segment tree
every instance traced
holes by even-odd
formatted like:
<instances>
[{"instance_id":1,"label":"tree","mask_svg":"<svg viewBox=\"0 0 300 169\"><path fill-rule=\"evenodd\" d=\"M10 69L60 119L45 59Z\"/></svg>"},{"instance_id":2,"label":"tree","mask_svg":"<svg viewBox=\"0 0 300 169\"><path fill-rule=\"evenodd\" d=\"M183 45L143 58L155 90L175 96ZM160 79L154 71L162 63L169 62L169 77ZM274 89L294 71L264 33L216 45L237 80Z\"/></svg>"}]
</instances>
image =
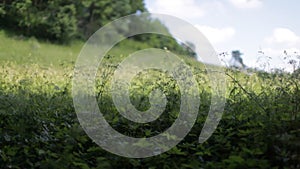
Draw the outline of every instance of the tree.
<instances>
[{"instance_id":1,"label":"tree","mask_svg":"<svg viewBox=\"0 0 300 169\"><path fill-rule=\"evenodd\" d=\"M230 61L230 65L233 67L240 68L246 68L246 66L243 62L243 59L241 58L242 52L241 54L239 50L234 50L236 51L232 51L232 57Z\"/></svg>"},{"instance_id":2,"label":"tree","mask_svg":"<svg viewBox=\"0 0 300 169\"><path fill-rule=\"evenodd\" d=\"M145 11L143 0L121 0L123 1L115 0L41 0L0 0L0 18L1 26L27 36L33 36L40 38L57 41L67 41L75 37L87 38L94 32L102 26L107 23L122 16L123 16L140 11Z\"/></svg>"},{"instance_id":3,"label":"tree","mask_svg":"<svg viewBox=\"0 0 300 169\"><path fill-rule=\"evenodd\" d=\"M191 42L187 41L187 42L181 44L182 48L183 46L183 52L185 53L182 53L192 57L197 58L197 55L195 51L196 50L196 46Z\"/></svg>"}]
</instances>

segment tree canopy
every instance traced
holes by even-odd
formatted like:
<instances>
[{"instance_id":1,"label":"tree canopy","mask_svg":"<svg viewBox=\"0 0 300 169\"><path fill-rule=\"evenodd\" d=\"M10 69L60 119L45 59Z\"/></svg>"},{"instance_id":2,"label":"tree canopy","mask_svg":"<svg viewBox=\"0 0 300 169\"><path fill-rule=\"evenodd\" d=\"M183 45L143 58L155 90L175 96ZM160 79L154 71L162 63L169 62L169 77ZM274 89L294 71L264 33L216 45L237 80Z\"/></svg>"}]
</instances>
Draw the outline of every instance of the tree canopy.
<instances>
[{"instance_id":1,"label":"tree canopy","mask_svg":"<svg viewBox=\"0 0 300 169\"><path fill-rule=\"evenodd\" d=\"M123 0L121 1L115 0L41 0L0 0L0 17L1 27L7 28L11 30L27 36L33 36L50 40L67 41L74 37L87 38L95 31L106 23L122 16L146 10L143 0Z\"/></svg>"},{"instance_id":2,"label":"tree canopy","mask_svg":"<svg viewBox=\"0 0 300 169\"><path fill-rule=\"evenodd\" d=\"M90 37L93 33L106 24L114 20L127 15L140 12L147 12L143 0L60 0L0 0L0 27L4 28L19 34L26 36L33 36L40 39L44 39L57 42L65 43L75 38L77 38L85 40ZM163 48L166 47L171 50L175 51L180 54L187 54L194 57L196 56L187 48L178 44L174 38L166 38L158 35L150 34L143 34L145 35L134 36L131 39L149 44L150 46ZM127 23L121 26L117 25L116 32L119 34L124 35L133 29L138 25L141 27L155 27L168 32L167 28L158 20L147 18L142 18L142 21L138 19L132 23ZM136 24L140 22L143 24Z\"/></svg>"}]
</instances>

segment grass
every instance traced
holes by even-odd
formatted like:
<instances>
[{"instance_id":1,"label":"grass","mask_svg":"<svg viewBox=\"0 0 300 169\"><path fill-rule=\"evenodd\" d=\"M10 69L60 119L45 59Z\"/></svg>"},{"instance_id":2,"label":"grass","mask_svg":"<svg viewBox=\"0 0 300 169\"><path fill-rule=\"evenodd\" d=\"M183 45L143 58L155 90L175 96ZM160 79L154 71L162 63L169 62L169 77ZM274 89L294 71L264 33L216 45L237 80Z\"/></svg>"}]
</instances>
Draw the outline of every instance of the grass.
<instances>
[{"instance_id":1,"label":"grass","mask_svg":"<svg viewBox=\"0 0 300 169\"><path fill-rule=\"evenodd\" d=\"M38 40L33 37L29 38L21 36L15 36L10 34L3 30L0 30L0 63L10 62L14 63L18 65L31 64L37 64L41 66L48 67L54 67L58 68L64 65L74 65L77 58L84 44L84 41L74 41L67 45L54 44L47 42ZM138 50L145 49L151 47L147 44L131 40L125 40L120 43L114 47L109 51L108 55L117 56L117 57L121 56L125 57L130 54ZM197 64L194 59L188 58L189 57L179 56L184 58L188 62L192 63L193 62Z\"/></svg>"},{"instance_id":2,"label":"grass","mask_svg":"<svg viewBox=\"0 0 300 169\"><path fill-rule=\"evenodd\" d=\"M30 64L38 64L42 66L47 66L45 67L54 66L56 67L63 64L75 63L74 62L83 44L82 42L74 42L70 45L62 45L52 44L45 42L41 42L34 38L25 38L20 36L12 37L8 36L5 31L1 30L0 33L0 62L2 63L7 62L11 62L19 65Z\"/></svg>"}]
</instances>

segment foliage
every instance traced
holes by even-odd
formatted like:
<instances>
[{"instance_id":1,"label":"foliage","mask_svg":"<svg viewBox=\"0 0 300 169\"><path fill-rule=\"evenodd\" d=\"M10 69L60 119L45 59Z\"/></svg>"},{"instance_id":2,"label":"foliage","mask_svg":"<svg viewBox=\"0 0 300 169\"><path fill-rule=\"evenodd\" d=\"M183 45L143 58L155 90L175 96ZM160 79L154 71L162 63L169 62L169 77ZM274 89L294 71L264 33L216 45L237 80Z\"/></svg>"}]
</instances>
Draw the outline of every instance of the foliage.
<instances>
[{"instance_id":1,"label":"foliage","mask_svg":"<svg viewBox=\"0 0 300 169\"><path fill-rule=\"evenodd\" d=\"M144 4L142 0L135 1L131 0L124 0L120 1L116 0L100 0L102 1L94 0L84 0L82 1L77 1L78 6L76 4L78 11L77 15L78 21L78 27L81 33L84 37L88 37L102 26L109 22L119 18L130 14L135 13L138 11L142 12L146 11Z\"/></svg>"},{"instance_id":2,"label":"foliage","mask_svg":"<svg viewBox=\"0 0 300 169\"><path fill-rule=\"evenodd\" d=\"M81 41L66 45L49 44L36 39L22 36L13 36L0 31L0 140L0 168L292 168L300 168L299 162L300 156L300 118L299 113L300 89L299 91L300 71L295 62L291 62L296 70L292 74L279 70L270 73L253 70L249 75L231 69L226 70L227 84L227 101L223 117L217 129L209 140L202 144L198 144L198 138L209 110L211 93L210 82L203 65L191 58L179 55L192 69L199 86L201 103L196 124L186 138L179 144L169 151L158 156L144 159L130 159L117 156L102 149L89 138L82 129L76 117L71 96L71 84L73 68L76 56L83 45ZM158 37L147 35L135 37L120 43L110 51L101 64L97 75L100 80L96 81L97 99L109 123L118 131L127 135L140 137L144 136L149 137L163 131L173 123L178 113L180 92L176 83L173 79L161 72L153 71L144 72L133 79L130 91L132 103L140 110L145 110L149 107L148 94L155 88L160 88L165 92L168 99L168 104L165 111L161 117L153 123L147 125L135 124L121 117L115 109L109 92L110 78L118 65L127 55L137 50L152 47L167 47L170 51L180 54L181 51L176 49L176 44L172 38ZM4 1L9 4L19 4L19 8L25 10L15 11L17 13L26 12L27 4L40 1ZM20 16L25 26L37 26L31 23L32 16ZM77 10L78 3L71 5L66 5L62 8L57 8L56 11L70 10L74 6ZM6 6L0 6L0 16L6 15ZM92 1L81 1L89 8ZM154 23L160 25L159 21L154 21L147 26L153 26ZM67 16L62 13L61 18L67 20ZM132 7L137 5L134 1L130 1ZM288 62L293 59L287 55ZM61 29L54 29L58 34ZM144 41L150 41L150 43L140 43ZM50 1L54 4L60 1ZM134 7L134 11L141 7ZM94 15L98 14L95 10Z\"/></svg>"},{"instance_id":3,"label":"foliage","mask_svg":"<svg viewBox=\"0 0 300 169\"><path fill-rule=\"evenodd\" d=\"M27 36L33 36L50 40L57 40L63 42L67 41L74 37L75 33L78 36L88 37L95 31L108 22L123 16L140 11L146 11L142 0L137 1L127 0L120 1L114 0L104 0L100 1L94 0L78 0L74 1L68 0L48 0L44 1L34 0L19 0L13 1L9 0L0 1L0 16L1 26L10 29Z\"/></svg>"},{"instance_id":4,"label":"foliage","mask_svg":"<svg viewBox=\"0 0 300 169\"><path fill-rule=\"evenodd\" d=\"M300 139L299 106L300 95L298 74L255 72L249 75L227 69L227 101L223 117L217 129L209 140L202 144L198 144L198 138L209 109L211 98L209 80L203 65L187 57L181 57L191 67L199 85L201 100L197 121L192 130L182 142L169 151L158 156L144 159L130 159L117 156L107 152L94 143L84 132L76 118L71 97L72 64L68 64L42 67L31 62L1 62L0 75L0 168L299 168L300 150L299 137ZM111 77L118 64L126 55L119 55L126 48L121 44L118 49L114 49L105 59L99 68L98 77L102 80L96 82L99 103L102 107L108 121L114 128L124 134L136 136L152 136L165 129L172 124L178 112L178 105L179 91L175 81L159 72L146 72L135 78L132 83L131 100L137 108L142 109L149 107L148 94L156 85L161 87L166 93L169 102L163 115L152 125L145 126L132 123L114 115L118 114L112 104L112 100L108 91ZM38 57L46 57L48 52L55 50L63 58L69 58L67 47L45 44L40 44L40 53L47 53ZM19 54L28 55L29 49L21 48ZM30 44L37 41L30 39L18 43ZM140 44L140 48L147 47L147 44ZM130 41L136 47L137 41ZM51 50L46 50L49 46ZM9 41L17 43L13 40Z\"/></svg>"},{"instance_id":5,"label":"foliage","mask_svg":"<svg viewBox=\"0 0 300 169\"><path fill-rule=\"evenodd\" d=\"M14 30L23 34L27 36L34 36L45 39L63 41L67 41L71 39L71 37L75 35L77 28L77 21L75 16L76 14L76 10L75 6L71 2L73 1L63 1L59 0L49 1L25 0L18 0L16 1L2 1L1 4L4 10L4 14L0 17L0 21L5 24L0 26Z\"/></svg>"},{"instance_id":6,"label":"foliage","mask_svg":"<svg viewBox=\"0 0 300 169\"><path fill-rule=\"evenodd\" d=\"M1 23L0 28L4 28L16 33L30 37L34 37L38 39L45 39L53 42L68 43L75 38L83 40L87 39L96 31L107 23L126 15L141 12L145 12L146 10L143 0L100 0L77 0L73 1L69 0L48 0L44 1L36 0L17 0L15 1L5 0L0 2L0 21ZM148 43L148 45L161 48L168 47L168 49L175 51L180 54L184 54L195 58L194 52L178 44L174 38L168 38L153 34L148 34L131 37L131 39L144 43ZM123 36L127 35L130 31L134 30L138 26L142 28L148 27L162 30L168 32L167 28L162 23L156 19L152 19L148 16L143 18L137 18L129 23L125 23L122 25L116 25L115 32Z\"/></svg>"}]
</instances>

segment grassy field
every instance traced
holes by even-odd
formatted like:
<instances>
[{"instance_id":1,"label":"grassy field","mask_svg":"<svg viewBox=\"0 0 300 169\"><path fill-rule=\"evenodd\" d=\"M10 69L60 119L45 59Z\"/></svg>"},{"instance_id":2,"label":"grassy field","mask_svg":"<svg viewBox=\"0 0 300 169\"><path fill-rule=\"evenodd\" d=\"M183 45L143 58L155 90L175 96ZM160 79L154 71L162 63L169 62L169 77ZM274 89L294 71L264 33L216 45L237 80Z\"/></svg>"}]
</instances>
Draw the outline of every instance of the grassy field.
<instances>
[{"instance_id":1,"label":"grassy field","mask_svg":"<svg viewBox=\"0 0 300 169\"><path fill-rule=\"evenodd\" d=\"M83 44L82 42L76 42L69 46L63 46L39 41L34 38L27 38L20 36L14 36L12 37L8 34L3 31L0 31L0 39L1 37L0 45L0 59L1 63L7 62L11 62L19 65L28 64L37 64L48 67L51 66L58 66L65 63L70 63L75 61L78 54Z\"/></svg>"},{"instance_id":2,"label":"grassy field","mask_svg":"<svg viewBox=\"0 0 300 169\"><path fill-rule=\"evenodd\" d=\"M60 45L41 42L33 38L18 37L7 35L4 31L0 31L0 151L0 168L143 168L267 168L300 168L300 106L299 74L270 74L262 72L257 72L247 75L237 71L226 69L227 88L226 99L226 104L222 120L211 138L202 144L198 144L198 138L209 110L211 94L209 80L202 64L190 58L182 57L192 69L199 86L201 101L198 118L195 125L183 141L169 151L158 156L142 159L129 159L112 154L102 149L91 140L83 131L76 117L71 94L74 63L84 42L74 42L69 45ZM157 120L149 125L140 125L132 123L118 115L108 91L110 77L115 69L108 64L121 59L133 51L149 47L145 44L131 41L126 45L121 45L111 51L109 55L119 59L113 60L107 59L107 64L103 64L98 74L107 73L97 84L97 92L101 94L98 100L109 123L118 131L130 136L153 136L169 127L174 121L178 113L180 92L176 86L176 82L165 75L158 80L156 73L151 73L150 79L136 78L132 86L133 90L132 102L138 109L145 109L149 106L148 93L157 85L165 92L169 102L163 115Z\"/></svg>"},{"instance_id":3,"label":"grassy field","mask_svg":"<svg viewBox=\"0 0 300 169\"><path fill-rule=\"evenodd\" d=\"M59 67L63 65L74 65L77 57L80 51L84 44L84 42L80 41L74 41L70 44L66 45L53 44L44 41L40 41L33 37L31 38L20 36L16 36L6 32L7 31L0 30L0 63L10 62L18 65L31 64L37 64L41 66L48 67ZM122 44L118 45L118 48L113 48L109 54L116 56L127 55L136 50L145 48L149 47L149 45L132 41L127 41L125 46Z\"/></svg>"}]
</instances>

